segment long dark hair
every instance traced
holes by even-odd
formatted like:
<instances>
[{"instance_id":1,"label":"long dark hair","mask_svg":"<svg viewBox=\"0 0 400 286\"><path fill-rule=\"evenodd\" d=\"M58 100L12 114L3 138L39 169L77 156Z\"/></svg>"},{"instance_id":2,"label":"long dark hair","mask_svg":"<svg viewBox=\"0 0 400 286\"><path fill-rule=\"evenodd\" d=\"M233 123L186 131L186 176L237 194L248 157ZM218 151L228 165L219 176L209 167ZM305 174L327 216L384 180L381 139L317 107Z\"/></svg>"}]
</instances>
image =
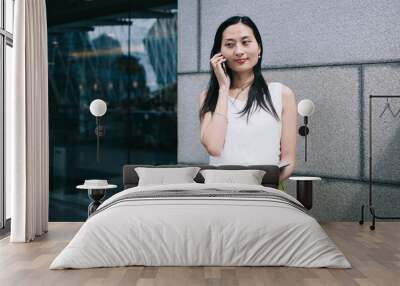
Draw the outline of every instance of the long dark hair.
<instances>
[{"instance_id":1,"label":"long dark hair","mask_svg":"<svg viewBox=\"0 0 400 286\"><path fill-rule=\"evenodd\" d=\"M241 116L247 114L247 122L248 122L254 103L258 109L259 106L268 112L279 121L280 119L273 105L267 84L261 72L261 66L263 51L263 47L261 37L257 27L249 17L245 16L233 16L223 22L218 28L215 35L213 47L210 55L210 59L221 50L222 36L225 29L230 26L241 22L251 28L261 50L259 59L256 65L253 67L254 79L250 87L247 102L243 110L240 112ZM201 120L205 113L210 112L214 113L216 107L219 91L219 84L210 62L211 77L209 81L207 94L199 115ZM226 69L228 74L231 79L233 78L232 70L226 65Z\"/></svg>"}]
</instances>

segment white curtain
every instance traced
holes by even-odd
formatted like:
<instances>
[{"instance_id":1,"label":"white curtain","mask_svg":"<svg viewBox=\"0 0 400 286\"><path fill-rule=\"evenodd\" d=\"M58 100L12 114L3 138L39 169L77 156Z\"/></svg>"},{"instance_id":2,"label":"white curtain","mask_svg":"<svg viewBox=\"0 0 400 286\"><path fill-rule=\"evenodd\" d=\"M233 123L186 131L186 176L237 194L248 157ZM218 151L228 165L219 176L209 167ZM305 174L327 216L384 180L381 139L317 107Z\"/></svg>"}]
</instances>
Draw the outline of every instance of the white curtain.
<instances>
[{"instance_id":1,"label":"white curtain","mask_svg":"<svg viewBox=\"0 0 400 286\"><path fill-rule=\"evenodd\" d=\"M49 190L48 141L48 75L46 11L45 0L16 0L15 4L14 33L14 45L13 50L14 54L13 91L10 97L6 98L6 187L11 188L11 231L10 242L26 242L30 241L46 232L48 228L48 200Z\"/></svg>"}]
</instances>

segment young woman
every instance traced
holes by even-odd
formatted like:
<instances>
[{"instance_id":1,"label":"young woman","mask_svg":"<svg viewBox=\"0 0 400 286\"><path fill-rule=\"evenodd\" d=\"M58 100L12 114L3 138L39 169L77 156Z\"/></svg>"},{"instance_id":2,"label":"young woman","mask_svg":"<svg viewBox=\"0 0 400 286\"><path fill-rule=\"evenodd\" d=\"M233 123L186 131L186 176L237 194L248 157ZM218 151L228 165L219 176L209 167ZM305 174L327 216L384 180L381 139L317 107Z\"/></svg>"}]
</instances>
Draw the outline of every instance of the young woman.
<instances>
[{"instance_id":1,"label":"young woman","mask_svg":"<svg viewBox=\"0 0 400 286\"><path fill-rule=\"evenodd\" d=\"M210 165L253 165L257 164L268 165L278 165L280 161L289 161L289 165L282 170L280 177L280 183L288 178L294 170L296 154L296 126L297 114L295 97L292 90L279 82L266 83L261 71L261 66L263 51L262 41L257 27L249 17L241 16L234 16L223 22L217 30L210 58L211 77L209 83L208 90L202 92L200 96L200 134L201 142L210 155ZM284 186L280 184L280 190Z\"/></svg>"}]
</instances>

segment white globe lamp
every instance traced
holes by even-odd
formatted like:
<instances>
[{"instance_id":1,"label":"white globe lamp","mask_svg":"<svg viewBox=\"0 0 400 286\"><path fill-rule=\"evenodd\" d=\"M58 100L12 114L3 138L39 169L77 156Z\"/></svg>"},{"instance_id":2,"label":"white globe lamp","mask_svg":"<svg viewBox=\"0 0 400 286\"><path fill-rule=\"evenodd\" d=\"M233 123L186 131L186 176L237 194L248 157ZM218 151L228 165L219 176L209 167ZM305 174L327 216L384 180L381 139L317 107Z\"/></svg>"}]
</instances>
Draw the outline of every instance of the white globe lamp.
<instances>
[{"instance_id":1,"label":"white globe lamp","mask_svg":"<svg viewBox=\"0 0 400 286\"><path fill-rule=\"evenodd\" d=\"M297 110L300 115L304 117L304 125L300 127L298 131L301 136L305 137L305 161L307 161L307 135L309 134L308 121L308 117L312 115L313 114L315 110L315 106L313 102L312 101L308 99L303 99L305 100L302 100L298 103Z\"/></svg>"},{"instance_id":2,"label":"white globe lamp","mask_svg":"<svg viewBox=\"0 0 400 286\"><path fill-rule=\"evenodd\" d=\"M97 153L96 151L97 157L97 162L100 162L100 137L104 136L105 134L105 129L100 123L100 118L106 113L107 109L107 105L103 100L99 99L94 99L90 104L89 109L91 114L96 117L96 127L95 132L97 139Z\"/></svg>"}]
</instances>

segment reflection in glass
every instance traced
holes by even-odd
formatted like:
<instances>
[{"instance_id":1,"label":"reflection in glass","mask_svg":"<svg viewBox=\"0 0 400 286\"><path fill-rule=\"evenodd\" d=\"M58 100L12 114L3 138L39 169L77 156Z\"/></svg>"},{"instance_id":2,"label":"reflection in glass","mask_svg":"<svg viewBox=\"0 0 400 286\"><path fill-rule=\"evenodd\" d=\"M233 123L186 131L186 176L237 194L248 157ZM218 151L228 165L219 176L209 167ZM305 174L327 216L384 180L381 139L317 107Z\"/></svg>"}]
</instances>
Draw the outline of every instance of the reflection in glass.
<instances>
[{"instance_id":1,"label":"reflection in glass","mask_svg":"<svg viewBox=\"0 0 400 286\"><path fill-rule=\"evenodd\" d=\"M48 43L49 69L49 85L50 187L50 221L86 220L86 209L88 204L87 193L75 190L75 186L81 184L86 179L103 179L122 188L122 166L127 163L136 164L176 164L177 147L176 116L176 75L177 41L176 12L170 14L167 10L164 18L140 18L140 13L136 13L133 19L128 14L109 17L100 21L94 20L54 27L49 27ZM95 121L89 110L89 103L96 98L104 100L107 104L107 112L101 119L106 131L101 141L101 163L96 163L96 148Z\"/></svg>"}]
</instances>

